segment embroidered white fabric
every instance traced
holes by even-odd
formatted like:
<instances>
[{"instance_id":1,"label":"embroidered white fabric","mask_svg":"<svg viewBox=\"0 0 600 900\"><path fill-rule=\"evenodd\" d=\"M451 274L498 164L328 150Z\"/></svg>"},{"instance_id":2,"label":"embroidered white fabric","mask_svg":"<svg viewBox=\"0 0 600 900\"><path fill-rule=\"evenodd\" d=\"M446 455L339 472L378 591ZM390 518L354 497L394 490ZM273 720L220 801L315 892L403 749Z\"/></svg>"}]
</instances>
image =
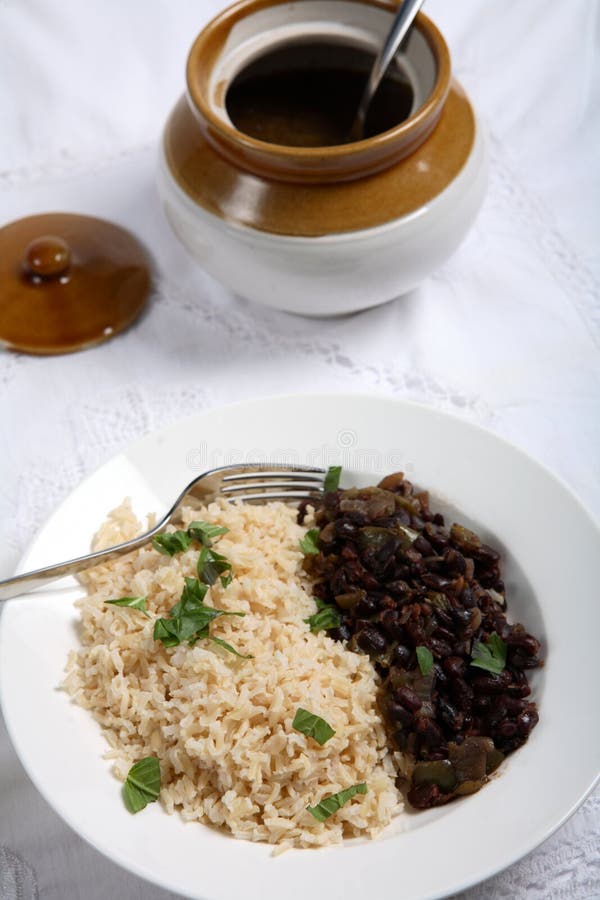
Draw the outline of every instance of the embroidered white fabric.
<instances>
[{"instance_id":1,"label":"embroidered white fabric","mask_svg":"<svg viewBox=\"0 0 600 900\"><path fill-rule=\"evenodd\" d=\"M138 437L196 410L254 396L309 391L369 391L421 401L483 424L527 450L564 478L595 514L600 516L600 276L597 149L600 145L599 8L595 0L574 0L568 5L531 0L526 4L428 1L427 10L448 37L456 73L472 97L488 132L491 154L490 190L477 224L456 255L418 290L381 308L338 320L313 321L281 314L233 297L196 266L169 231L154 189L155 147L167 112L183 89L185 55L193 36L223 4L216 0L106 4L43 0L0 0L0 224L31 213L60 209L87 213L118 221L138 234L152 251L157 266L156 288L147 314L129 333L88 352L55 358L37 358L0 351L1 480L0 485L0 574L8 576L33 534L58 503L89 472ZM172 896L121 871L86 845L55 816L28 781L0 725L0 897L59 899L83 897L157 900ZM463 900L589 900L600 897L600 793L596 793L551 839L524 860L487 882L460 895Z\"/></svg>"}]
</instances>

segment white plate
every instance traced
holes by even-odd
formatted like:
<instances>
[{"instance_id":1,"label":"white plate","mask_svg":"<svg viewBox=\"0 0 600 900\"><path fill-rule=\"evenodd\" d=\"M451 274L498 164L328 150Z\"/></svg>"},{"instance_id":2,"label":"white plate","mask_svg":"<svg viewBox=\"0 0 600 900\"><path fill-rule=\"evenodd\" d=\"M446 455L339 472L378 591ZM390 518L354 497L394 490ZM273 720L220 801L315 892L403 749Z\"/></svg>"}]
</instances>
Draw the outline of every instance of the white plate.
<instances>
[{"instance_id":1,"label":"white plate","mask_svg":"<svg viewBox=\"0 0 600 900\"><path fill-rule=\"evenodd\" d=\"M597 584L600 532L582 506L556 478L514 447L477 427L427 408L373 397L347 396L293 397L257 401L202 413L140 441L87 479L52 516L20 563L23 571L87 551L93 532L108 511L129 494L138 513L164 509L191 478L212 466L247 460L294 461L325 465L341 462L346 470L344 485L369 483L398 468L432 493L434 507L461 510L461 521L477 526L484 538L505 551L504 571L512 617L543 638L547 666L533 675L534 692L540 708L540 723L525 746L505 762L502 773L478 794L438 810L409 816L406 832L393 824L380 840L317 851L291 851L273 859L268 846L243 842L165 814L158 803L134 817L124 810L118 785L101 756L107 747L95 721L58 689L68 651L76 646L72 601L82 590L71 580L64 580L55 589L6 603L0 627L0 678L3 710L13 743L34 784L59 814L99 851L138 875L186 896L211 900L304 900L310 895L336 900L363 900L364 896L421 900L456 892L506 867L540 843L574 811L594 785L600 765L600 725L597 714L597 647L600 624Z\"/></svg>"}]
</instances>

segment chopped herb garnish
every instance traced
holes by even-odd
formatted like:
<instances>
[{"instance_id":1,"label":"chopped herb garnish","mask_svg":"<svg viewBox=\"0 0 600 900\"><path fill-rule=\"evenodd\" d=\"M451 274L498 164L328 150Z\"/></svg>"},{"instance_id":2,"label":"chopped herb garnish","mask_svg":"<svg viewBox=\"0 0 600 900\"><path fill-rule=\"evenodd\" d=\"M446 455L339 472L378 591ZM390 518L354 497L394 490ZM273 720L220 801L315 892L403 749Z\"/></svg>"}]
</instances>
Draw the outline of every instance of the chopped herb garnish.
<instances>
[{"instance_id":1,"label":"chopped herb garnish","mask_svg":"<svg viewBox=\"0 0 600 900\"><path fill-rule=\"evenodd\" d=\"M208 585L201 583L197 578L185 577L184 582L184 588L179 602L171 608L170 613L171 617L178 617L187 612L203 606L204 599L208 590Z\"/></svg>"},{"instance_id":2,"label":"chopped herb garnish","mask_svg":"<svg viewBox=\"0 0 600 900\"><path fill-rule=\"evenodd\" d=\"M231 564L226 557L220 554L206 546L203 546L200 552L197 567L200 580L211 586L219 579L224 589L231 583L233 576Z\"/></svg>"},{"instance_id":3,"label":"chopped herb garnish","mask_svg":"<svg viewBox=\"0 0 600 900\"><path fill-rule=\"evenodd\" d=\"M249 659L253 658L253 654L243 654L238 651L231 645L222 639L220 638L214 637L207 635L209 640L214 643L222 647L229 652L243 659Z\"/></svg>"},{"instance_id":4,"label":"chopped herb garnish","mask_svg":"<svg viewBox=\"0 0 600 900\"><path fill-rule=\"evenodd\" d=\"M171 610L171 618L158 618L155 623L153 635L155 640L160 640L166 648L175 646L187 640L190 645L194 645L198 640L207 638L214 641L237 655L241 655L227 644L219 639L212 638L209 633L209 625L215 619L224 615L244 617L245 613L241 612L231 612L217 609L205 605L203 601L208 589L207 585L202 583L197 579L186 577L185 584L180 600Z\"/></svg>"},{"instance_id":5,"label":"chopped herb garnish","mask_svg":"<svg viewBox=\"0 0 600 900\"><path fill-rule=\"evenodd\" d=\"M317 543L320 529L314 528L307 531L304 537L299 542L300 548L305 555L315 555L320 552Z\"/></svg>"},{"instance_id":6,"label":"chopped herb garnish","mask_svg":"<svg viewBox=\"0 0 600 900\"><path fill-rule=\"evenodd\" d=\"M152 539L152 546L159 552L165 555L172 556L178 553L187 551L192 543L193 538L185 531L179 530L171 533L163 533L156 536Z\"/></svg>"},{"instance_id":7,"label":"chopped herb garnish","mask_svg":"<svg viewBox=\"0 0 600 900\"><path fill-rule=\"evenodd\" d=\"M324 481L324 492L330 492L338 490L342 468L341 466L330 466L327 471Z\"/></svg>"},{"instance_id":8,"label":"chopped herb garnish","mask_svg":"<svg viewBox=\"0 0 600 900\"><path fill-rule=\"evenodd\" d=\"M174 532L158 534L152 541L152 546L161 553L170 556L188 550L194 540L206 547L212 547L212 539L228 532L228 528L199 520L191 522L186 531L178 530Z\"/></svg>"},{"instance_id":9,"label":"chopped herb garnish","mask_svg":"<svg viewBox=\"0 0 600 900\"><path fill-rule=\"evenodd\" d=\"M230 530L226 527L213 524L202 521L192 521L188 527L187 532L190 537L196 540L204 546L208 547L212 546L212 539L225 534Z\"/></svg>"},{"instance_id":10,"label":"chopped herb garnish","mask_svg":"<svg viewBox=\"0 0 600 900\"><path fill-rule=\"evenodd\" d=\"M318 598L314 598L319 611L304 620L305 623L309 624L311 632L316 633L323 630L326 631L340 626L342 619L342 614L334 606L327 604Z\"/></svg>"},{"instance_id":11,"label":"chopped herb garnish","mask_svg":"<svg viewBox=\"0 0 600 900\"><path fill-rule=\"evenodd\" d=\"M418 664L422 675L426 675L430 673L433 668L434 660L432 653L426 646L417 646L416 651Z\"/></svg>"},{"instance_id":12,"label":"chopped herb garnish","mask_svg":"<svg viewBox=\"0 0 600 900\"><path fill-rule=\"evenodd\" d=\"M146 596L140 597L125 597L104 601L108 604L122 607L126 607L139 610L147 617L150 618L146 608Z\"/></svg>"},{"instance_id":13,"label":"chopped herb garnish","mask_svg":"<svg viewBox=\"0 0 600 900\"><path fill-rule=\"evenodd\" d=\"M497 675L501 674L504 669L506 664L507 646L497 633L493 632L486 643L477 641L473 643L471 665L488 671Z\"/></svg>"},{"instance_id":14,"label":"chopped herb garnish","mask_svg":"<svg viewBox=\"0 0 600 900\"><path fill-rule=\"evenodd\" d=\"M325 744L335 733L334 729L322 718L302 708L298 708L291 726L298 731L309 737L313 737L316 742L321 746Z\"/></svg>"},{"instance_id":15,"label":"chopped herb garnish","mask_svg":"<svg viewBox=\"0 0 600 900\"><path fill-rule=\"evenodd\" d=\"M134 764L129 771L123 789L125 804L131 813L136 813L145 808L148 803L156 801L159 795L161 784L160 764L157 758L151 756L142 759Z\"/></svg>"},{"instance_id":16,"label":"chopped herb garnish","mask_svg":"<svg viewBox=\"0 0 600 900\"><path fill-rule=\"evenodd\" d=\"M155 623L153 633L154 640L160 640L166 648L178 645L181 641L180 624L178 619L172 619L158 618Z\"/></svg>"},{"instance_id":17,"label":"chopped herb garnish","mask_svg":"<svg viewBox=\"0 0 600 900\"><path fill-rule=\"evenodd\" d=\"M174 646L186 640L191 644L195 643L200 637L206 637L203 633L214 619L224 615L243 615L243 613L228 613L224 611L202 606L197 609L186 612L174 618L160 618L155 622L154 631L154 640L161 640L165 646Z\"/></svg>"},{"instance_id":18,"label":"chopped herb garnish","mask_svg":"<svg viewBox=\"0 0 600 900\"><path fill-rule=\"evenodd\" d=\"M360 783L330 796L324 799L314 807L308 806L307 809L318 821L323 822L342 807L352 798L358 794L367 794L367 787L366 783Z\"/></svg>"}]
</instances>

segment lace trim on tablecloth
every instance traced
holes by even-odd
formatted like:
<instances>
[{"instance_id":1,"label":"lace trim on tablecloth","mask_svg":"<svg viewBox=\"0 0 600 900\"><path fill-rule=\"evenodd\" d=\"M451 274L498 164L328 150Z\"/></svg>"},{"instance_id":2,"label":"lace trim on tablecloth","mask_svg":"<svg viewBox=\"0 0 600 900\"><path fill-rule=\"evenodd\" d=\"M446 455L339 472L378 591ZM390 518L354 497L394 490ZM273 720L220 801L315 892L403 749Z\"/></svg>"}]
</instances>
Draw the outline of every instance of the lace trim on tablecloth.
<instances>
[{"instance_id":1,"label":"lace trim on tablecloth","mask_svg":"<svg viewBox=\"0 0 600 900\"><path fill-rule=\"evenodd\" d=\"M598 900L600 896L600 828L597 823L600 819L600 788L586 802L564 828L524 859L483 884L454 896L453 900L514 900L526 896L528 900Z\"/></svg>"},{"instance_id":2,"label":"lace trim on tablecloth","mask_svg":"<svg viewBox=\"0 0 600 900\"><path fill-rule=\"evenodd\" d=\"M8 847L0 846L0 899L5 900L38 900L39 894L37 879L34 870L23 858Z\"/></svg>"}]
</instances>

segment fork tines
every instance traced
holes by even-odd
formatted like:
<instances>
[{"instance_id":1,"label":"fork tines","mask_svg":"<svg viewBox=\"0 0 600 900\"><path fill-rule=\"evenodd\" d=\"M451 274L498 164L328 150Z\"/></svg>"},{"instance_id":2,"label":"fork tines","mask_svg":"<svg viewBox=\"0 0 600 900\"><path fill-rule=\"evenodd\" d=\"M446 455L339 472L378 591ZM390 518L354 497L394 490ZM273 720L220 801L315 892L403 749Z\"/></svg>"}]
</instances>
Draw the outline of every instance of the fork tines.
<instances>
[{"instance_id":1,"label":"fork tines","mask_svg":"<svg viewBox=\"0 0 600 900\"><path fill-rule=\"evenodd\" d=\"M283 500L296 500L309 498L313 494L322 493L325 471L318 469L289 469L283 467L279 470L265 471L258 470L223 476L220 493L232 500L248 501Z\"/></svg>"}]
</instances>

